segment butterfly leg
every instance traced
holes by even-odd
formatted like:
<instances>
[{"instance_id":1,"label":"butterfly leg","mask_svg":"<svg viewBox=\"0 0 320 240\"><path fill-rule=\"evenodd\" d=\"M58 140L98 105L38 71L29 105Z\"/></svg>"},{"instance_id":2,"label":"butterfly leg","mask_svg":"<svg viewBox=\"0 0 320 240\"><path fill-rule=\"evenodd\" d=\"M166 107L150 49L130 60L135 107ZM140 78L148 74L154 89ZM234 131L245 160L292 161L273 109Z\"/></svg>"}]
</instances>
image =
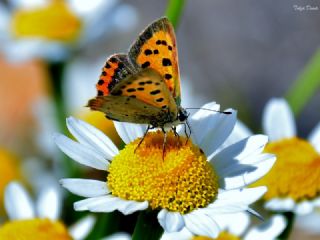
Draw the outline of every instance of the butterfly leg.
<instances>
[{"instance_id":1,"label":"butterfly leg","mask_svg":"<svg viewBox=\"0 0 320 240\"><path fill-rule=\"evenodd\" d=\"M146 130L144 134L136 148L135 147L134 153L136 153L136 151L142 143L147 134L150 129L151 129L153 128L149 125L148 125Z\"/></svg>"},{"instance_id":2,"label":"butterfly leg","mask_svg":"<svg viewBox=\"0 0 320 240\"><path fill-rule=\"evenodd\" d=\"M176 138L177 136L178 140L178 144L180 145L180 136L177 131L176 126L172 126L172 130Z\"/></svg>"},{"instance_id":3,"label":"butterfly leg","mask_svg":"<svg viewBox=\"0 0 320 240\"><path fill-rule=\"evenodd\" d=\"M162 156L163 161L164 159L166 148L167 134L167 133L163 127L161 129L164 134L164 138L162 148L163 151Z\"/></svg>"},{"instance_id":4,"label":"butterfly leg","mask_svg":"<svg viewBox=\"0 0 320 240\"><path fill-rule=\"evenodd\" d=\"M185 132L187 139L185 144L187 144L189 140L190 136L191 138L191 132L192 134L190 125L188 121L186 121L185 126ZM187 132L187 127L189 131L189 135Z\"/></svg>"}]
</instances>

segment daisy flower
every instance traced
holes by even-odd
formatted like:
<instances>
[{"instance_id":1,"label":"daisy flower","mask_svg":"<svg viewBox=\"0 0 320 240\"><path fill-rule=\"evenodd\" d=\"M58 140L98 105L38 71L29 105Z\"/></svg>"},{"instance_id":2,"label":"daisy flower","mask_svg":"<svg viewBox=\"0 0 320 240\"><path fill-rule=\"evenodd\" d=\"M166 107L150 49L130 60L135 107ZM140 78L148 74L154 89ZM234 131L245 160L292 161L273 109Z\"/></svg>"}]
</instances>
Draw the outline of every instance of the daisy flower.
<instances>
[{"instance_id":1,"label":"daisy flower","mask_svg":"<svg viewBox=\"0 0 320 240\"><path fill-rule=\"evenodd\" d=\"M25 189L18 182L11 182L7 187L5 193L5 207L10 220L1 226L0 227L0 239L9 239L13 240L24 239L40 239L55 240L53 239L69 240L73 239L78 240L84 239L88 235L92 228L95 221L94 216L89 216L82 219L68 229L66 227L63 223L57 220L60 213L60 207L59 195L55 188L48 186L45 190L40 193L36 204L34 204Z\"/></svg>"},{"instance_id":2,"label":"daisy flower","mask_svg":"<svg viewBox=\"0 0 320 240\"><path fill-rule=\"evenodd\" d=\"M124 4L119 5L117 0L111 0L107 1L99 0L84 1L74 0L10 0L5 4L0 2L0 38L1 42L0 51L4 53L8 59L16 61L39 57L49 60L56 61L62 60L68 56L71 50L83 47L90 42L96 40L108 31L115 29L126 30L134 24L137 20L136 12L131 6Z\"/></svg>"},{"instance_id":3,"label":"daisy flower","mask_svg":"<svg viewBox=\"0 0 320 240\"><path fill-rule=\"evenodd\" d=\"M296 126L293 114L288 104L284 99L274 98L269 101L266 106L263 113L263 129L265 134L269 137L270 141L266 147L265 152L277 155L277 161L269 173L252 186L264 185L268 187L268 191L264 196L265 208L276 211L289 211L301 215L311 213L315 207L320 207L320 195L319 197L320 188L320 123L316 126L307 139L303 139L297 136ZM250 130L241 123L236 125L229 142L231 143L237 139L239 140L252 134Z\"/></svg>"},{"instance_id":4,"label":"daisy flower","mask_svg":"<svg viewBox=\"0 0 320 240\"><path fill-rule=\"evenodd\" d=\"M162 150L163 138L162 132L158 131L149 132L137 150L139 142L145 131L146 126L135 124L115 122L117 132L126 144L124 148L119 151L109 138L92 126L82 121L72 118L67 118L67 127L77 141L60 134L54 135L55 141L61 150L78 163L108 172L106 181L102 181L86 179L61 179L61 185L73 193L87 198L74 203L74 207L76 211L111 212L117 210L127 215L140 210L151 209L158 212L157 217L160 224L166 232L177 232L185 228L194 234L216 237L220 231L218 216L241 211L252 211L248 206L259 199L266 191L266 187L245 188L245 186L254 182L268 172L275 160L274 154L261 153L267 141L267 137L262 135L256 135L238 142L218 152L216 151L225 140L231 132L236 121L236 113L233 109L229 115L204 110L200 110L188 118L192 130L191 139L187 140L181 133L179 138L169 132L166 145L166 151L164 159ZM210 103L202 106L207 109L219 110L220 106L214 103Z\"/></svg>"},{"instance_id":5,"label":"daisy flower","mask_svg":"<svg viewBox=\"0 0 320 240\"><path fill-rule=\"evenodd\" d=\"M238 212L240 213L227 214L220 219L222 231L217 238L211 238L200 236L195 236L186 229L183 230L177 233L164 233L161 240L177 240L175 239L184 240L241 240L239 239L248 240L273 240L277 238L282 232L286 226L286 221L284 217L280 215L275 215L260 225L255 225L249 228L250 222L250 216L245 212Z\"/></svg>"}]
</instances>

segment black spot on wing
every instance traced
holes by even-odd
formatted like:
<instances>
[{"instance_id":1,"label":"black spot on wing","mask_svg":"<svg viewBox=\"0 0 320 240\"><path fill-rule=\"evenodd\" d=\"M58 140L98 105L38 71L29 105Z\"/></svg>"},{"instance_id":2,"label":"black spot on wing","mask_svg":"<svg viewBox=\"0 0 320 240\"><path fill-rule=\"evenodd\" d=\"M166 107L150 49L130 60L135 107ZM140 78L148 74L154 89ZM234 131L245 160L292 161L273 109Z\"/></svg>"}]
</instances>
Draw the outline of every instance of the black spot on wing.
<instances>
[{"instance_id":1,"label":"black spot on wing","mask_svg":"<svg viewBox=\"0 0 320 240\"><path fill-rule=\"evenodd\" d=\"M163 58L162 61L162 65L165 66L171 66L172 65L171 60L167 58Z\"/></svg>"},{"instance_id":2,"label":"black spot on wing","mask_svg":"<svg viewBox=\"0 0 320 240\"><path fill-rule=\"evenodd\" d=\"M165 79L170 80L172 77L172 75L170 74L166 74L164 75Z\"/></svg>"},{"instance_id":3,"label":"black spot on wing","mask_svg":"<svg viewBox=\"0 0 320 240\"><path fill-rule=\"evenodd\" d=\"M148 49L147 48L144 52L145 55L147 56L152 54L152 50Z\"/></svg>"},{"instance_id":4,"label":"black spot on wing","mask_svg":"<svg viewBox=\"0 0 320 240\"><path fill-rule=\"evenodd\" d=\"M148 61L144 62L141 66L142 68L146 68L150 66L150 62Z\"/></svg>"},{"instance_id":5,"label":"black spot on wing","mask_svg":"<svg viewBox=\"0 0 320 240\"><path fill-rule=\"evenodd\" d=\"M160 93L161 92L158 88L157 90L154 90L150 92L151 95L155 95Z\"/></svg>"},{"instance_id":6,"label":"black spot on wing","mask_svg":"<svg viewBox=\"0 0 320 240\"><path fill-rule=\"evenodd\" d=\"M104 80L101 79L98 81L98 85L103 85L104 84Z\"/></svg>"}]
</instances>

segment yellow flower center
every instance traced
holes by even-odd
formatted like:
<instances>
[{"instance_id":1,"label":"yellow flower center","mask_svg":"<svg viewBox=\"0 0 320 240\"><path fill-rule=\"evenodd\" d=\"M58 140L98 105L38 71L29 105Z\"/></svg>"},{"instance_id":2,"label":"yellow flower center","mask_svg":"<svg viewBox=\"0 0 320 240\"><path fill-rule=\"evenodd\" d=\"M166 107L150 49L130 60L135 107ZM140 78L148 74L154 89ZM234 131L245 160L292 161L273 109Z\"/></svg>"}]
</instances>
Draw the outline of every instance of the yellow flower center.
<instances>
[{"instance_id":1,"label":"yellow flower center","mask_svg":"<svg viewBox=\"0 0 320 240\"><path fill-rule=\"evenodd\" d=\"M4 194L4 190L6 186L9 182L14 180L21 179L21 176L18 162L15 156L14 156L10 153L2 149L0 149L0 213L4 213L3 204Z\"/></svg>"},{"instance_id":2,"label":"yellow flower center","mask_svg":"<svg viewBox=\"0 0 320 240\"><path fill-rule=\"evenodd\" d=\"M33 9L21 9L16 11L13 16L12 22L12 26L13 34L18 37L37 37L45 39L60 41L69 41L73 40L77 38L80 32L81 26L81 21L71 12L66 4L63 0L52 0L48 5L44 7L40 7Z\"/></svg>"},{"instance_id":3,"label":"yellow flower center","mask_svg":"<svg viewBox=\"0 0 320 240\"><path fill-rule=\"evenodd\" d=\"M166 209L184 214L198 208L204 207L213 201L218 191L218 178L201 149L191 143L190 139L186 144L186 138L182 137L177 137L170 131L168 135L165 150L165 155L163 159L163 144L164 138L162 132L158 131L156 132L149 132L137 150L136 149L141 139L137 139L126 146L111 162L107 179L108 186L114 196L129 200L142 201L148 201L152 209Z\"/></svg>"},{"instance_id":4,"label":"yellow flower center","mask_svg":"<svg viewBox=\"0 0 320 240\"><path fill-rule=\"evenodd\" d=\"M311 144L304 140L297 138L291 138L270 143L265 147L265 152L272 153L277 156L277 160L268 174L254 184L255 186L264 185L268 187L268 191L264 197L267 201L272 198L289 197L297 201L311 199L319 195L320 189L320 156Z\"/></svg>"},{"instance_id":5,"label":"yellow flower center","mask_svg":"<svg viewBox=\"0 0 320 240\"><path fill-rule=\"evenodd\" d=\"M240 240L240 238L239 237L225 231L221 232L217 238L213 238L202 236L196 236L191 239L194 240Z\"/></svg>"},{"instance_id":6,"label":"yellow flower center","mask_svg":"<svg viewBox=\"0 0 320 240\"><path fill-rule=\"evenodd\" d=\"M42 239L51 240L57 240L55 239L64 240L70 240L72 239L67 230L65 226L60 222L56 221L52 221L48 219L30 219L28 220L21 220L11 221L6 223L0 227L0 239L21 240L44 240Z\"/></svg>"}]
</instances>

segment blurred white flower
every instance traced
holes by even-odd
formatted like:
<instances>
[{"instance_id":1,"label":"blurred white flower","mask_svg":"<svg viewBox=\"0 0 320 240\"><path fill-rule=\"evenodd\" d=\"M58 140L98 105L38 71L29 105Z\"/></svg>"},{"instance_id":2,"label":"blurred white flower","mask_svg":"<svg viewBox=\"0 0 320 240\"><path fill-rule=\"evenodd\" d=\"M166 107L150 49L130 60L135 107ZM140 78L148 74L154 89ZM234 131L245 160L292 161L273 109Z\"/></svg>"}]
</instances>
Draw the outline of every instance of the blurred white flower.
<instances>
[{"instance_id":1,"label":"blurred white flower","mask_svg":"<svg viewBox=\"0 0 320 240\"><path fill-rule=\"evenodd\" d=\"M256 186L262 185L268 187L268 191L264 197L266 208L275 211L290 211L300 215L308 214L312 212L314 208L320 206L320 134L320 122L310 134L307 140L297 137L295 120L292 112L287 102L283 99L274 98L269 101L264 109L263 118L263 127L264 133L269 137L270 142L266 147L265 151L277 155L277 161L269 173L253 185ZM227 145L233 142L250 136L252 133L245 125L240 122L235 126L232 134L226 142Z\"/></svg>"},{"instance_id":2,"label":"blurred white flower","mask_svg":"<svg viewBox=\"0 0 320 240\"><path fill-rule=\"evenodd\" d=\"M45 239L51 240L56 239L69 239L71 235L74 240L83 240L90 232L95 222L95 218L92 216L88 216L82 219L67 229L62 222L58 221L61 211L61 199L56 188L52 186L48 186L39 193L35 204L25 189L18 182L11 182L7 187L5 193L5 208L10 219L10 220L0 227L0 239Z\"/></svg>"},{"instance_id":3,"label":"blurred white flower","mask_svg":"<svg viewBox=\"0 0 320 240\"><path fill-rule=\"evenodd\" d=\"M52 61L59 61L69 56L70 52L83 47L89 43L97 39L107 32L114 31L125 31L131 28L137 21L137 15L135 9L129 5L123 4L119 4L118 0L110 0L106 1L100 0L83 1L79 0L31 0L27 1L23 0L10 0L5 4L0 2L0 50L9 60L14 61L24 60L32 58L41 58Z\"/></svg>"}]
</instances>

